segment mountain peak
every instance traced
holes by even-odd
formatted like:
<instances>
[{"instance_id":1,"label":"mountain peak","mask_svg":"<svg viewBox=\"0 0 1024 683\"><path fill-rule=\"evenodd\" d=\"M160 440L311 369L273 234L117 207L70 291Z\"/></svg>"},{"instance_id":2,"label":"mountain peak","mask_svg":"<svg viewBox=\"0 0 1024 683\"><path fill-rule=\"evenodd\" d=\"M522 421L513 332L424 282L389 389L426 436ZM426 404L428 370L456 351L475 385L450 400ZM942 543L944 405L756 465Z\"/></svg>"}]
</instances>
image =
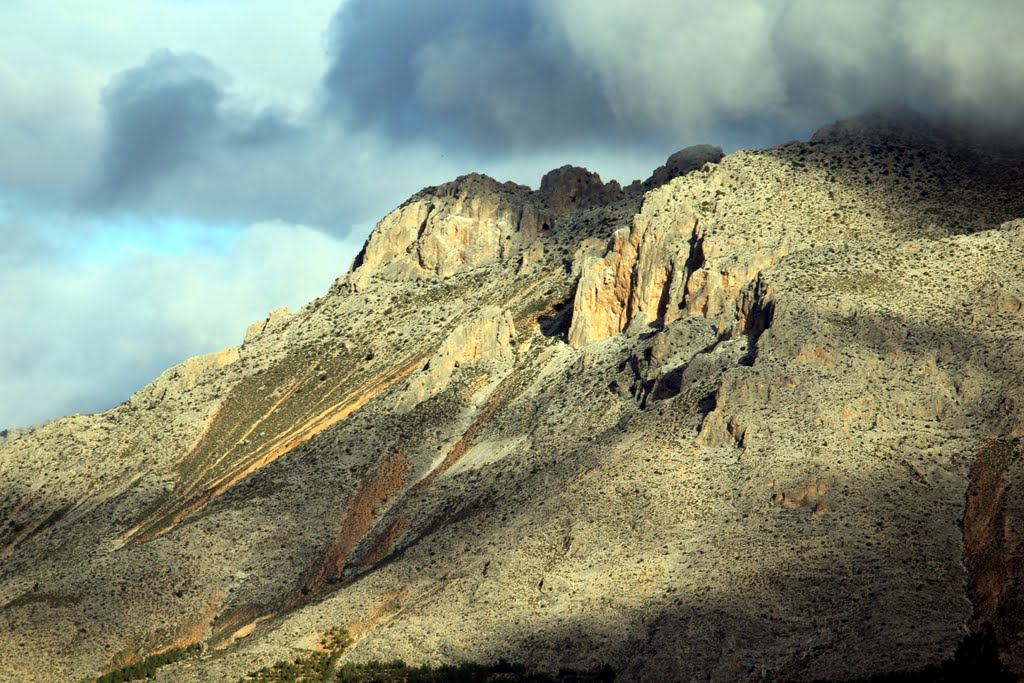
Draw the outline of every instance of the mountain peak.
<instances>
[{"instance_id":1,"label":"mountain peak","mask_svg":"<svg viewBox=\"0 0 1024 683\"><path fill-rule=\"evenodd\" d=\"M582 167L566 165L550 171L543 176L538 193L539 198L548 206L557 212L562 213L607 203L616 199L621 195L621 188L618 182L613 180L607 184L603 183L599 175Z\"/></svg>"},{"instance_id":2,"label":"mountain peak","mask_svg":"<svg viewBox=\"0 0 1024 683\"><path fill-rule=\"evenodd\" d=\"M673 179L699 169L708 163L717 163L723 158L724 154L721 147L705 144L700 144L684 148L670 155L664 164L655 169L651 176L643 183L643 189L648 190L667 183Z\"/></svg>"},{"instance_id":3,"label":"mountain peak","mask_svg":"<svg viewBox=\"0 0 1024 683\"><path fill-rule=\"evenodd\" d=\"M809 140L814 144L836 144L889 142L910 146L916 146L950 141L954 136L953 131L937 124L931 119L920 112L905 106L893 106L873 109L858 116L843 119L819 128Z\"/></svg>"},{"instance_id":4,"label":"mountain peak","mask_svg":"<svg viewBox=\"0 0 1024 683\"><path fill-rule=\"evenodd\" d=\"M267 667L322 655L326 635L347 628L357 634L347 661L520 660L548 672L611 665L627 680L858 680L943 667L948 657L987 636L989 665L1024 673L1023 631L1013 607L1024 603L1020 510L1024 508L1024 334L1024 236L1024 162L980 149L967 156L919 119L883 111L824 127L815 141L729 154L708 145L678 151L648 181L622 188L581 167L565 166L546 174L538 190L473 173L422 191L380 220L353 271L334 290L292 314L277 312L252 328L240 348L180 365L110 412L59 421L0 442L0 605L0 680L80 680L178 648L183 660L166 662L160 680L236 680ZM920 146L862 144L889 138Z\"/></svg>"}]
</instances>

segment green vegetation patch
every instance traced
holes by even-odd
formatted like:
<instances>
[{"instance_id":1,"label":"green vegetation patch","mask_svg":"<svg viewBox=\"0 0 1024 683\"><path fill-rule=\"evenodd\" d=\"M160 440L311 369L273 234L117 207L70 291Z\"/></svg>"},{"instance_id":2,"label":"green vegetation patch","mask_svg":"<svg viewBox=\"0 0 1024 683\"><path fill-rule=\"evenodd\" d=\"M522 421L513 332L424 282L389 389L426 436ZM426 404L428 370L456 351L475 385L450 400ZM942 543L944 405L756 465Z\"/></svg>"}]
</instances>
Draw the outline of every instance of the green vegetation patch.
<instances>
[{"instance_id":1,"label":"green vegetation patch","mask_svg":"<svg viewBox=\"0 0 1024 683\"><path fill-rule=\"evenodd\" d=\"M351 644L352 640L346 629L340 628L333 628L324 634L320 642L323 650L310 653L290 661L281 660L269 667L265 667L249 674L242 679L241 683L325 683L336 680L337 662L341 655Z\"/></svg>"},{"instance_id":2,"label":"green vegetation patch","mask_svg":"<svg viewBox=\"0 0 1024 683\"><path fill-rule=\"evenodd\" d=\"M123 683L129 681L153 678L160 667L177 662L190 655L198 653L200 649L200 644L194 644L184 648L174 648L161 653L149 656L140 661L121 668L103 675L95 679L95 683Z\"/></svg>"}]
</instances>

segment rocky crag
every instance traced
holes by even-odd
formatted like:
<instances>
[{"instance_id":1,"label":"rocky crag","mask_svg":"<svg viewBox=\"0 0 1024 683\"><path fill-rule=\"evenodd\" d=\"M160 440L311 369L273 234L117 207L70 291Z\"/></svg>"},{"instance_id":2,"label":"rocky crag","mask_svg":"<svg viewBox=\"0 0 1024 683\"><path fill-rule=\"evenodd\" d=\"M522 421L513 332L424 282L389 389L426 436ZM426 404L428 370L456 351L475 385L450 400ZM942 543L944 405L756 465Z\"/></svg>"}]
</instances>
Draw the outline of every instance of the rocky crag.
<instances>
[{"instance_id":1,"label":"rocky crag","mask_svg":"<svg viewBox=\"0 0 1024 683\"><path fill-rule=\"evenodd\" d=\"M624 187L572 166L550 172L537 190L472 174L416 194L379 223L352 267L325 295L293 314L282 310L250 328L241 347L175 366L115 410L6 434L0 452L0 680L81 680L175 647L200 644L202 652L161 668L159 681L228 680L313 649L330 628L346 627L354 639L344 658L440 662L521 660L548 671L610 664L623 680L848 680L922 671L966 657L964 644L984 641L988 667L1024 674L1021 438L1024 434L1024 159L878 113L826 127L808 141L723 156L715 147L683 149L645 181Z\"/></svg>"}]
</instances>

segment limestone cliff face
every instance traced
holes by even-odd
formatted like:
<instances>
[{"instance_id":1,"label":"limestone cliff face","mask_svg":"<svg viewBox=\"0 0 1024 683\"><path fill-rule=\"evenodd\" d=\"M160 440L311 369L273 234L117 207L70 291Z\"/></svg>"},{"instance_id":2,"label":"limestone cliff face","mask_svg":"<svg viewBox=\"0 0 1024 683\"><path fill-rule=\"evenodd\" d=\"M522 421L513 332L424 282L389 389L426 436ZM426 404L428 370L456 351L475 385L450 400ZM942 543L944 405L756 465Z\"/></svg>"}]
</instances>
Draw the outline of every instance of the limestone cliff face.
<instances>
[{"instance_id":1,"label":"limestone cliff face","mask_svg":"<svg viewBox=\"0 0 1024 683\"><path fill-rule=\"evenodd\" d=\"M448 277L458 272L508 258L525 241L531 240L551 225L529 199L529 188L508 183L500 184L486 177L472 175L463 177L449 184L427 190L386 216L375 228L365 247L354 273L357 278L364 278L375 272L396 279Z\"/></svg>"},{"instance_id":2,"label":"limestone cliff face","mask_svg":"<svg viewBox=\"0 0 1024 683\"><path fill-rule=\"evenodd\" d=\"M636 250L631 241L629 229L621 228L614 233L607 253L603 256L584 255L583 260L573 267L580 275L573 305L573 318L569 333L570 344L580 346L591 341L607 338L624 330L630 319L629 303L631 298L633 273L636 262Z\"/></svg>"},{"instance_id":3,"label":"limestone cliff face","mask_svg":"<svg viewBox=\"0 0 1024 683\"><path fill-rule=\"evenodd\" d=\"M638 196L639 187L625 193L617 181L603 183L599 175L582 168L568 165L546 173L537 191L512 183L500 183L485 176L471 174L441 186L426 189L384 218L375 228L355 263L350 280L357 289L364 286L372 276L401 280L441 277L446 278L461 272L516 258L529 269L530 263L543 258L543 245L538 239L556 230L559 225L572 222L567 216L575 212L614 204L629 196Z\"/></svg>"},{"instance_id":4,"label":"limestone cliff face","mask_svg":"<svg viewBox=\"0 0 1024 683\"><path fill-rule=\"evenodd\" d=\"M668 325L683 315L701 315L714 321L720 333L730 330L736 325L736 304L741 291L750 284L759 272L789 252L789 247L780 235L768 235L760 239L736 234L728 227L718 228L716 187L722 187L722 173L694 173L686 178L690 199L681 194L682 187L670 184L647 194L641 211L633 220L630 228L616 230L604 257L588 257L579 265L580 277L569 338L571 345L580 346L629 330L639 331L654 323Z\"/></svg>"},{"instance_id":5,"label":"limestone cliff face","mask_svg":"<svg viewBox=\"0 0 1024 683\"><path fill-rule=\"evenodd\" d=\"M506 364L514 357L513 341L515 337L515 324L509 311L493 306L488 306L480 311L473 319L456 327L422 370L411 379L407 395L403 400L403 407L411 408L446 388L456 370L464 365L484 363L495 365Z\"/></svg>"},{"instance_id":6,"label":"limestone cliff face","mask_svg":"<svg viewBox=\"0 0 1024 683\"><path fill-rule=\"evenodd\" d=\"M638 330L656 321L669 324L678 317L685 304L688 312L700 312L718 316L746 281L742 277L731 279L732 273L723 274L728 290L719 296L715 285L723 284L723 278L713 274L713 266L698 274L705 264L708 249L715 255L715 246L704 247L704 224L716 207L705 203L702 209L683 199L666 183L720 161L723 155L720 148L701 145L687 148L672 155L644 184L646 189L660 188L646 194L641 212L633 218L630 229L621 228L614 233L606 254L600 258L587 257L574 267L580 274L569 341L572 345L579 346L618 334L631 325Z\"/></svg>"}]
</instances>

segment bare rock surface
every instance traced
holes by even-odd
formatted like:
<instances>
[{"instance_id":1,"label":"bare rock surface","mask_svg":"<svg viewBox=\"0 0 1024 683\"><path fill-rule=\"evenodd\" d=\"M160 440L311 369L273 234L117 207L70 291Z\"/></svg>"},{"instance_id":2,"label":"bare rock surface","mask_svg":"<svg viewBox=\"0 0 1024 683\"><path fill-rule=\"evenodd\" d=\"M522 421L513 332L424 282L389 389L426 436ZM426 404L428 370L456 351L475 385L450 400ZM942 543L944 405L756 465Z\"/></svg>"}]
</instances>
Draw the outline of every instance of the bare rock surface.
<instances>
[{"instance_id":1,"label":"bare rock surface","mask_svg":"<svg viewBox=\"0 0 1024 683\"><path fill-rule=\"evenodd\" d=\"M513 342L515 335L515 325L510 313L495 306L489 306L482 309L477 317L455 328L420 372L410 382L406 404L411 407L444 390L449 384L455 371L465 364L489 363L493 365L508 363L514 356Z\"/></svg>"},{"instance_id":2,"label":"bare rock surface","mask_svg":"<svg viewBox=\"0 0 1024 683\"><path fill-rule=\"evenodd\" d=\"M1021 517L1024 347L1024 162L888 114L826 126L811 141L731 154L704 147L673 156L647 183L624 188L568 166L547 175L538 191L472 174L418 193L379 223L353 267L325 295L292 314L277 313L250 328L241 347L176 366L112 411L7 433L0 447L0 680L79 681L174 646L203 642L203 652L159 670L162 681L237 680L252 670L307 653L330 627L343 626L355 637L349 660L401 658L414 663L519 660L546 671L611 664L623 680L847 680L940 667L973 638L988 639L995 664L1024 675Z\"/></svg>"}]
</instances>

